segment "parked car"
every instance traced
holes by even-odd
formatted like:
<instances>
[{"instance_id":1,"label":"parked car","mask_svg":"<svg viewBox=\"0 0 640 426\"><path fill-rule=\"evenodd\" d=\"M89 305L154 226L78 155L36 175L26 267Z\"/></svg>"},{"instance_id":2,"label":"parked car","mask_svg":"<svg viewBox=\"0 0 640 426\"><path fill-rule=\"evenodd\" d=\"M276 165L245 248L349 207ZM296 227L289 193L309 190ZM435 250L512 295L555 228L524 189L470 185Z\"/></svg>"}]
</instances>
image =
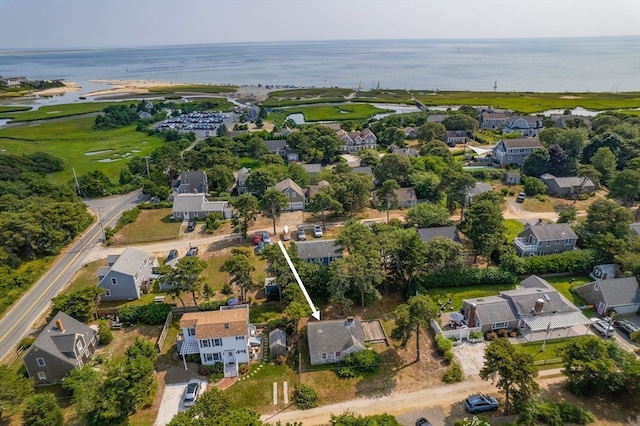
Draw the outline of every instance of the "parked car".
<instances>
[{"instance_id":1,"label":"parked car","mask_svg":"<svg viewBox=\"0 0 640 426\"><path fill-rule=\"evenodd\" d=\"M432 425L426 418L422 417L420 418L418 418L415 423L416 426L432 426Z\"/></svg>"},{"instance_id":2,"label":"parked car","mask_svg":"<svg viewBox=\"0 0 640 426\"><path fill-rule=\"evenodd\" d=\"M254 245L258 245L262 240L262 235L260 234L254 234L252 238L252 241Z\"/></svg>"},{"instance_id":3,"label":"parked car","mask_svg":"<svg viewBox=\"0 0 640 426\"><path fill-rule=\"evenodd\" d=\"M638 331L640 331L640 327L637 326L633 323L625 319L618 319L614 320L614 326L618 328L625 334L629 337L630 337L631 333Z\"/></svg>"},{"instance_id":4,"label":"parked car","mask_svg":"<svg viewBox=\"0 0 640 426\"><path fill-rule=\"evenodd\" d=\"M266 244L270 244L270 245L274 244L268 232L263 232L262 237L262 241Z\"/></svg>"},{"instance_id":5,"label":"parked car","mask_svg":"<svg viewBox=\"0 0 640 426\"><path fill-rule=\"evenodd\" d=\"M499 405L498 401L492 396L479 394L468 397L465 402L465 406L467 411L471 413L476 414L480 412L489 411L494 411L498 409Z\"/></svg>"},{"instance_id":6,"label":"parked car","mask_svg":"<svg viewBox=\"0 0 640 426\"><path fill-rule=\"evenodd\" d=\"M201 381L198 379L193 379L189 381L185 390L184 401L184 406L189 407L193 405L198 396L200 389L201 385Z\"/></svg>"},{"instance_id":7,"label":"parked car","mask_svg":"<svg viewBox=\"0 0 640 426\"><path fill-rule=\"evenodd\" d=\"M194 231L196 227L196 222L194 221L190 222L189 222L187 226L187 231L190 232Z\"/></svg>"},{"instance_id":8,"label":"parked car","mask_svg":"<svg viewBox=\"0 0 640 426\"><path fill-rule=\"evenodd\" d=\"M289 233L289 228L286 224L283 229L282 235L282 239L285 241L289 241L291 238L290 231Z\"/></svg>"},{"instance_id":9,"label":"parked car","mask_svg":"<svg viewBox=\"0 0 640 426\"><path fill-rule=\"evenodd\" d=\"M301 226L297 231L297 235L298 241L305 241L306 239L306 234L303 228Z\"/></svg>"},{"instance_id":10,"label":"parked car","mask_svg":"<svg viewBox=\"0 0 640 426\"><path fill-rule=\"evenodd\" d=\"M198 247L190 247L187 252L186 255L186 257L197 256L199 251Z\"/></svg>"},{"instance_id":11,"label":"parked car","mask_svg":"<svg viewBox=\"0 0 640 426\"><path fill-rule=\"evenodd\" d=\"M520 192L517 196L516 198L516 202L521 203L523 203L524 202L526 198L526 194L524 192Z\"/></svg>"},{"instance_id":12,"label":"parked car","mask_svg":"<svg viewBox=\"0 0 640 426\"><path fill-rule=\"evenodd\" d=\"M165 261L166 262L167 262L174 259L174 258L178 257L178 251L175 249L171 249Z\"/></svg>"},{"instance_id":13,"label":"parked car","mask_svg":"<svg viewBox=\"0 0 640 426\"><path fill-rule=\"evenodd\" d=\"M264 251L265 243L264 241L260 241L256 247L256 252L257 254L261 254Z\"/></svg>"},{"instance_id":14,"label":"parked car","mask_svg":"<svg viewBox=\"0 0 640 426\"><path fill-rule=\"evenodd\" d=\"M321 226L319 225L315 225L314 228L314 237L319 238L321 238L323 235L323 231Z\"/></svg>"},{"instance_id":15,"label":"parked car","mask_svg":"<svg viewBox=\"0 0 640 426\"><path fill-rule=\"evenodd\" d=\"M592 323L592 327L604 337L612 337L614 334L614 327L610 326L608 322L601 319L595 318L591 318Z\"/></svg>"}]
</instances>

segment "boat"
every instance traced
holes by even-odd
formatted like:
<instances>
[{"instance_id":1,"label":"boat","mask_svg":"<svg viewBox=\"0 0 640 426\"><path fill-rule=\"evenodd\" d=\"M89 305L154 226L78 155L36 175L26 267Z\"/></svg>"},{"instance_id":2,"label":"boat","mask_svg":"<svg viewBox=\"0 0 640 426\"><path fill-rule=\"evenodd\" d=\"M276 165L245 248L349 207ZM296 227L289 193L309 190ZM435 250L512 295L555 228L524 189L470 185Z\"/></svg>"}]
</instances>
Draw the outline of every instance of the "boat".
<instances>
[{"instance_id":1,"label":"boat","mask_svg":"<svg viewBox=\"0 0 640 426\"><path fill-rule=\"evenodd\" d=\"M283 229L283 234L282 232L283 238L283 240L286 241L290 240L291 238L288 226L286 224Z\"/></svg>"}]
</instances>

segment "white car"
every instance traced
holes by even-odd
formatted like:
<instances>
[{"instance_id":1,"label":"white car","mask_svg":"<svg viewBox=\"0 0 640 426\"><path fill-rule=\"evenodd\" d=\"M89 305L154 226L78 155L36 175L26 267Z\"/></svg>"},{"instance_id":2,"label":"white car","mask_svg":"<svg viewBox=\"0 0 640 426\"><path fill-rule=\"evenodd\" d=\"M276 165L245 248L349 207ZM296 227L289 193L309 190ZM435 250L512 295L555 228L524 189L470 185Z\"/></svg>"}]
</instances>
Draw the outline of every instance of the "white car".
<instances>
[{"instance_id":1,"label":"white car","mask_svg":"<svg viewBox=\"0 0 640 426\"><path fill-rule=\"evenodd\" d=\"M201 385L201 381L198 379L193 379L188 382L186 389L185 387L184 404L185 407L189 407L193 405L198 396L200 389Z\"/></svg>"},{"instance_id":2,"label":"white car","mask_svg":"<svg viewBox=\"0 0 640 426\"><path fill-rule=\"evenodd\" d=\"M321 238L323 235L323 231L321 226L319 225L315 225L314 228L314 237L319 238Z\"/></svg>"},{"instance_id":3,"label":"white car","mask_svg":"<svg viewBox=\"0 0 640 426\"><path fill-rule=\"evenodd\" d=\"M604 337L612 337L615 332L613 327L607 322L601 319L596 318L592 318L592 327L600 333Z\"/></svg>"}]
</instances>

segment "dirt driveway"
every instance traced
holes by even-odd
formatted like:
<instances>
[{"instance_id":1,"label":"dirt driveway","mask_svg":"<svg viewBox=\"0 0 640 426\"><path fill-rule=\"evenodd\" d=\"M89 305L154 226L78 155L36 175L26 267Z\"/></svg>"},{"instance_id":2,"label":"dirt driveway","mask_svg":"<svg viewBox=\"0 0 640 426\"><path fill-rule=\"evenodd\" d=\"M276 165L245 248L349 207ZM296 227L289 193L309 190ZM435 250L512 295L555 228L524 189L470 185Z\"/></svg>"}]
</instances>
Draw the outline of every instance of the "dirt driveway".
<instances>
[{"instance_id":1,"label":"dirt driveway","mask_svg":"<svg viewBox=\"0 0 640 426\"><path fill-rule=\"evenodd\" d=\"M154 426L163 426L169 423L176 414L187 409L183 403L183 397L187 382L172 384L167 384L164 389L158 413ZM200 395L206 391L208 383L203 380L199 395Z\"/></svg>"}]
</instances>

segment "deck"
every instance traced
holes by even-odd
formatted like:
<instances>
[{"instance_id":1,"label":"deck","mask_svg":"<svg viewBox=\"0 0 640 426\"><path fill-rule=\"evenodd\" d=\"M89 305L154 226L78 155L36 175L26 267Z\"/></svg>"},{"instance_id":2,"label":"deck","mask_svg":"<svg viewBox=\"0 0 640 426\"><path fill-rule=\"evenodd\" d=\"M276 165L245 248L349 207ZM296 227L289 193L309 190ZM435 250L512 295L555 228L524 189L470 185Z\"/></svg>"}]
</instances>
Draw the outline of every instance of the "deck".
<instances>
[{"instance_id":1,"label":"deck","mask_svg":"<svg viewBox=\"0 0 640 426\"><path fill-rule=\"evenodd\" d=\"M381 320L370 320L368 321L361 321L362 327L363 329L365 342L378 343L384 343L389 345L388 339L380 321Z\"/></svg>"}]
</instances>

